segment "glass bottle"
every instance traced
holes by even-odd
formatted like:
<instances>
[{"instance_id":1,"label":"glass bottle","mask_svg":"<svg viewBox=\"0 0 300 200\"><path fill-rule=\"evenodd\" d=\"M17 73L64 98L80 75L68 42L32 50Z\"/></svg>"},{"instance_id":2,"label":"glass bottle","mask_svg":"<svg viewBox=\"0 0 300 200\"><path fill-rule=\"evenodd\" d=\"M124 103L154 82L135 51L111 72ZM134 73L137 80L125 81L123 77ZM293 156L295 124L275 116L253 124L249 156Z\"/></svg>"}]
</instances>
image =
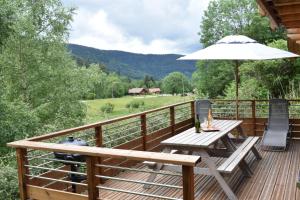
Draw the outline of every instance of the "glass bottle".
<instances>
[{"instance_id":1,"label":"glass bottle","mask_svg":"<svg viewBox=\"0 0 300 200\"><path fill-rule=\"evenodd\" d=\"M200 133L200 123L198 114L196 115L195 124L195 129L196 133Z\"/></svg>"}]
</instances>

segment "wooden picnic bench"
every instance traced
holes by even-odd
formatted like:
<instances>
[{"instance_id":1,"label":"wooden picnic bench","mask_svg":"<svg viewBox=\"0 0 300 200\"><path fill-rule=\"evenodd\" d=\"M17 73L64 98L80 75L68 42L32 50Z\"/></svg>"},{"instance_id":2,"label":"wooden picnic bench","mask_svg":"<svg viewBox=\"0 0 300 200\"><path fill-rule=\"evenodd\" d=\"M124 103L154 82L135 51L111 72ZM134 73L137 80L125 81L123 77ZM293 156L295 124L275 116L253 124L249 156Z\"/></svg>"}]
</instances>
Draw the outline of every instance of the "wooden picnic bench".
<instances>
[{"instance_id":1,"label":"wooden picnic bench","mask_svg":"<svg viewBox=\"0 0 300 200\"><path fill-rule=\"evenodd\" d=\"M246 137L241 128L242 121L238 120L213 120L213 126L217 127L221 130L212 132L206 132L196 133L194 128L189 129L179 134L165 140L160 143L164 146L163 152L168 153L183 153L193 155L199 155L207 167L199 167L201 166L194 167L194 173L205 175L214 176L230 200L237 200L236 196L224 179L223 175L229 175L238 167L240 168L245 176L249 177L253 174L249 166L245 161L245 157L252 151L257 159L261 159L261 157L255 146L259 139L259 137ZM180 166L170 165L165 165L158 163L148 162L147 165L151 168L156 171L163 169L164 170L170 170L178 172L182 170ZM229 134L235 128L244 139L243 143L238 146L233 142ZM217 165L212 157L222 157L226 158L220 166ZM151 174L148 178L148 182L153 182L157 174ZM222 141L224 148L216 148L218 141ZM149 185L145 185L145 188L149 188Z\"/></svg>"}]
</instances>

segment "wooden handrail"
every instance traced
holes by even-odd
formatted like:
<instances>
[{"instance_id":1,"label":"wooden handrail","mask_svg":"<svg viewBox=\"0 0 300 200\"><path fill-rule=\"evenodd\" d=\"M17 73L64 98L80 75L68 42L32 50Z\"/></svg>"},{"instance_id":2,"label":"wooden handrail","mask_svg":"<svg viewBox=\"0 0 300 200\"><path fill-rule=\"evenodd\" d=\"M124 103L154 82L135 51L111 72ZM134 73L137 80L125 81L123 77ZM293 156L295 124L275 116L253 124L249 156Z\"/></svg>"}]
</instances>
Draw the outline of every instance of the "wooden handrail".
<instances>
[{"instance_id":1,"label":"wooden handrail","mask_svg":"<svg viewBox=\"0 0 300 200\"><path fill-rule=\"evenodd\" d=\"M200 156L186 155L174 154L162 153L150 152L131 150L115 149L95 147L84 146L68 145L51 143L37 142L23 140L9 143L8 142L8 146L16 148L28 148L37 150L41 150L57 152L61 152L75 154L79 154L88 156L101 157L124 158L131 160L142 161L149 161L170 164L182 165L187 166L195 166L200 160Z\"/></svg>"},{"instance_id":2,"label":"wooden handrail","mask_svg":"<svg viewBox=\"0 0 300 200\"><path fill-rule=\"evenodd\" d=\"M194 101L187 101L185 102L179 103L166 106L150 110L142 112L124 116L116 118L98 122L90 124L77 127L63 130L46 134L29 138L28 138L24 140L33 141L37 141L49 139L55 137L62 136L71 133L98 127L104 125L110 124L116 122L128 119L155 112L170 108L171 107L178 106L186 104L193 102Z\"/></svg>"}]
</instances>

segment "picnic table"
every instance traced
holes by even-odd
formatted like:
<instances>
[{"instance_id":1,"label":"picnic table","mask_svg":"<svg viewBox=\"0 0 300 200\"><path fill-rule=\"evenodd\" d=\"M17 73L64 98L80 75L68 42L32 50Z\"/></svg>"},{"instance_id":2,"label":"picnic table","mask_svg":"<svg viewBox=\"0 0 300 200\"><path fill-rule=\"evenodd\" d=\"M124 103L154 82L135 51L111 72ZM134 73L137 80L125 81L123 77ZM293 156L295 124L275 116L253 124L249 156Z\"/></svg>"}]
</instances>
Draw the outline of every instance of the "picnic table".
<instances>
[{"instance_id":1,"label":"picnic table","mask_svg":"<svg viewBox=\"0 0 300 200\"><path fill-rule=\"evenodd\" d=\"M239 167L245 176L250 177L253 173L245 160L245 157L251 150L257 159L261 159L261 156L254 145L256 144L260 137L247 137L243 132L241 127L242 121L240 120L213 120L212 125L213 127L217 127L219 130L211 132L207 132L201 131L201 133L196 133L194 127L165 140L160 143L163 145L163 152L168 153L180 153L194 155L201 155L201 162L204 162L206 167L202 167L198 166L194 168L194 174L199 174L203 175L214 176L228 197L229 199L236 200L236 196L224 179L223 174L231 174L235 168ZM164 165L160 163L149 163L147 165L156 171L163 169L181 172L180 166L170 165ZM243 139L244 138L242 143L238 146L229 135L235 128ZM225 157L226 159L219 167L217 165L212 157ZM153 182L157 174L151 174L148 178L149 182ZM222 143L222 148L218 148L218 143ZM144 188L147 188L146 184Z\"/></svg>"}]
</instances>

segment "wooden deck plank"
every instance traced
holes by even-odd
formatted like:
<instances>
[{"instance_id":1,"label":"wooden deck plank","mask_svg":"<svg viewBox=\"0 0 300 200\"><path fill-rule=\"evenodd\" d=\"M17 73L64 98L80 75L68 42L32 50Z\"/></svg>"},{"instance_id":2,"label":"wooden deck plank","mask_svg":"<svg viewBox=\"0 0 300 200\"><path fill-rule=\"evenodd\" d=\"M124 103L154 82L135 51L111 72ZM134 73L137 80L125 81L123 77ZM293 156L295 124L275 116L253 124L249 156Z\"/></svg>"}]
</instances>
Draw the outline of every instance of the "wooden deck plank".
<instances>
[{"instance_id":1,"label":"wooden deck plank","mask_svg":"<svg viewBox=\"0 0 300 200\"><path fill-rule=\"evenodd\" d=\"M295 145L291 145L288 151L284 153L285 155L286 153L285 158L282 164L282 166L280 170L280 173L278 173L278 177L275 183L275 186L272 194L270 199L280 200L283 199L284 191L287 179L289 175L289 169L291 165L293 152L295 151Z\"/></svg>"},{"instance_id":2,"label":"wooden deck plank","mask_svg":"<svg viewBox=\"0 0 300 200\"><path fill-rule=\"evenodd\" d=\"M289 172L289 175L287 180L284 194L284 198L282 199L290 200L294 200L296 196L296 177L298 176L299 164L299 154L300 146L298 145L296 145L294 150L293 153L292 160Z\"/></svg>"},{"instance_id":3,"label":"wooden deck plank","mask_svg":"<svg viewBox=\"0 0 300 200\"><path fill-rule=\"evenodd\" d=\"M264 199L268 200L272 199L279 200L284 199L295 200L300 198L300 191L296 187L296 180L300 167L300 140L293 140L287 152L278 152L262 151L258 148L263 157L261 161L257 161L252 153L247 154L246 160L255 174L250 178L244 178L240 170L235 170L232 177L231 175L226 179L239 199L251 199L255 200ZM195 191L197 200L212 200L216 199L221 200L225 200L228 198L212 176L195 175ZM103 186L123 189L137 192L153 194L177 198L182 198L182 190L178 189L158 187L154 186L148 190L143 188L142 184L120 182L120 181L109 180L104 183ZM150 200L154 200L155 198L117 192L112 192L100 190L100 196L105 199L136 200L143 199ZM154 182L157 183L182 186L182 181L181 177L175 176L158 175ZM127 171L119 173L118 177L146 181L149 174L141 172L136 173ZM224 159L220 158L214 158L218 164L224 162ZM147 168L145 165L139 164L135 168ZM200 162L199 166L203 166L204 164Z\"/></svg>"}]
</instances>

